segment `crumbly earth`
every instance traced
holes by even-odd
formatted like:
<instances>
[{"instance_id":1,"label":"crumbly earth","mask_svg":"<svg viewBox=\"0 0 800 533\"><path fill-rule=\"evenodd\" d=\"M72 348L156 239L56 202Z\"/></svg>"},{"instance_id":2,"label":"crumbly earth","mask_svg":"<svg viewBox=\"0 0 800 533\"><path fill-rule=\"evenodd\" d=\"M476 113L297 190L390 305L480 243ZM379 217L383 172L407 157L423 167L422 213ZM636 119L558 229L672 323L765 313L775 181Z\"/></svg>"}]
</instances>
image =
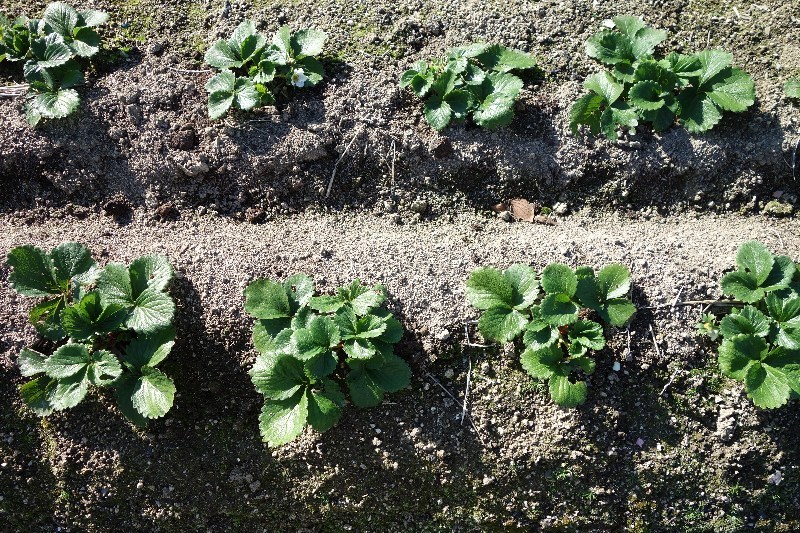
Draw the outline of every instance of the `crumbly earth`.
<instances>
[{"instance_id":1,"label":"crumbly earth","mask_svg":"<svg viewBox=\"0 0 800 533\"><path fill-rule=\"evenodd\" d=\"M478 340L471 322L477 315L464 301L464 280L475 267L523 262L539 268L552 261L600 266L615 260L631 265L637 307L718 297L717 279L731 264L739 241L757 238L779 253L800 257L800 227L795 220L777 223L760 217L682 216L634 222L618 216L573 216L552 227L460 214L455 221L397 224L389 219L362 214L292 216L262 225L247 225L211 214L164 224L139 216L122 226L100 212L30 223L20 214L0 217L0 252L27 242L48 248L70 238L87 244L102 261L129 261L145 253L164 253L179 273L171 291L178 304L178 341L163 369L175 379L179 394L168 416L139 431L126 424L107 396L95 393L75 409L38 420L22 403L15 388L23 381L13 360L21 348L35 341L35 333L24 317L32 302L0 284L2 336L0 517L17 528L32 523L43 529L108 530L122 525L139 529L265 530L277 523L290 530L544 529L549 530L730 531L754 526L763 530L797 530L800 504L796 404L774 411L757 410L744 395L740 384L720 377L712 348L692 335L701 308L694 306L639 311L629 329L613 332L609 346L597 354L598 370L589 380L589 400L578 409L558 409L542 387L520 369L517 353L464 346ZM297 271L312 274L323 291L358 276L368 283L384 283L391 295L391 307L408 330L398 352L413 365L412 385L373 410L350 408L336 427L322 435L309 431L288 446L272 451L259 441L257 418L261 402L246 372L256 357L248 336L253 322L242 312L242 287L255 276L284 277ZM460 420L468 377L467 420ZM778 470L783 478L778 486L767 481Z\"/></svg>"},{"instance_id":2,"label":"crumbly earth","mask_svg":"<svg viewBox=\"0 0 800 533\"><path fill-rule=\"evenodd\" d=\"M784 200L793 205L797 195L785 189L800 111L782 96L783 82L800 68L796 32L800 3L774 0L753 4L714 0L669 0L649 6L632 1L459 2L408 0L393 3L326 0L312 2L207 0L202 4L180 0L101 0L84 4L108 10L112 22L104 29L108 51L95 61L78 115L30 130L23 119L21 99L0 98L0 177L31 176L18 186L0 191L0 205L72 203L89 206L111 199L136 206L211 209L242 218L263 218L319 204L383 209L386 202L407 208L421 197L428 198L430 214L448 213L453 205L485 205L518 196L573 208L589 205L599 208L735 211L761 211L777 190L788 193ZM670 32L662 49L689 51L720 47L734 52L735 62L751 73L757 85L758 102L746 113L728 115L710 134L692 137L680 126L655 136L645 128L617 143L571 136L567 125L570 104L582 93L581 80L602 67L584 54L584 40L599 29L603 20L617 14L640 14L652 25ZM227 35L245 16L257 21L268 36L281 24L324 29L329 35L326 64L329 78L318 88L298 92L292 100L256 113L240 114L212 123L207 117L204 84L211 74L184 71L203 69L202 52L216 39ZM513 125L492 134L470 125L456 126L438 135L423 121L420 101L398 87L399 74L416 60L436 57L449 47L477 40L498 42L533 53L541 68L528 76ZM6 0L2 11L38 16L46 1ZM0 63L0 77L21 82L19 64ZM335 181L328 197L327 188L337 161Z\"/></svg>"},{"instance_id":3,"label":"crumbly earth","mask_svg":"<svg viewBox=\"0 0 800 533\"><path fill-rule=\"evenodd\" d=\"M524 262L539 268L552 261L599 267L616 260L632 267L634 302L641 307L719 296L718 282L742 242L755 237L777 252L800 259L800 224L791 216L797 196L790 165L797 135L800 107L780 96L784 80L800 69L800 3L774 0L754 4L723 0L490 2L293 0L101 0L75 4L110 11L103 54L93 64L77 116L28 129L19 99L0 98L0 255L21 243L49 247L68 240L87 244L101 263L129 261L144 253L164 253L179 273L170 290L178 305L176 348L163 366L180 391L170 414L141 431L126 423L107 395L96 392L75 409L40 420L22 404L17 388L23 381L14 359L37 338L25 316L34 302L9 290L7 265L0 265L0 522L6 530L294 531L525 530L572 531L794 531L800 529L800 486L797 402L772 412L755 409L738 383L721 377L712 345L693 336L699 306L640 309L629 330L614 331L589 382L589 400L578 409L560 410L522 369L512 348L476 348L475 313L464 301L464 282L474 267ZM311 274L323 291L356 278L388 287L392 309L408 330L398 350L415 371L410 387L370 410L349 407L339 425L322 435L308 431L292 444L273 451L261 443L256 422L262 401L246 374L255 357L241 291L252 278L287 276L298 271ZM583 53L583 43L607 17L634 13L671 33L664 50L725 47L755 79L759 99L747 113L729 115L709 134L692 138L680 127L655 136L643 129L617 143L571 136L566 117L585 76L601 68ZM269 34L281 24L324 29L329 35L325 83L271 109L208 121L204 88L202 52L248 16ZM541 68L527 79L514 124L494 133L459 125L437 135L423 121L420 102L397 87L398 75L414 62L475 39L499 42L534 53ZM516 196L556 208L560 216L556 226L503 222L488 207ZM47 2L5 0L0 12L37 16ZM18 65L0 64L1 82L21 82Z\"/></svg>"}]
</instances>

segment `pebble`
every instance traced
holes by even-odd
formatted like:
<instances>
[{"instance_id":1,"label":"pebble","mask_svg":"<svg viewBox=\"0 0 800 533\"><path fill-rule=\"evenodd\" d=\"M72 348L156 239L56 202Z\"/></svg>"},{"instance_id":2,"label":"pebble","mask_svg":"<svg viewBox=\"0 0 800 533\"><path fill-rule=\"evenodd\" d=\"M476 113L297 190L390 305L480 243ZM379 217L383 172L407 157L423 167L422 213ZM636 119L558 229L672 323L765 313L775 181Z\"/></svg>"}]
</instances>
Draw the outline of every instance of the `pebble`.
<instances>
[{"instance_id":1,"label":"pebble","mask_svg":"<svg viewBox=\"0 0 800 533\"><path fill-rule=\"evenodd\" d=\"M446 329L442 329L436 333L435 338L440 341L444 341L449 340L451 336L450 331Z\"/></svg>"},{"instance_id":2,"label":"pebble","mask_svg":"<svg viewBox=\"0 0 800 533\"><path fill-rule=\"evenodd\" d=\"M419 214L423 214L427 211L429 206L427 201L421 200L417 200L412 203L411 207L411 211Z\"/></svg>"}]
</instances>

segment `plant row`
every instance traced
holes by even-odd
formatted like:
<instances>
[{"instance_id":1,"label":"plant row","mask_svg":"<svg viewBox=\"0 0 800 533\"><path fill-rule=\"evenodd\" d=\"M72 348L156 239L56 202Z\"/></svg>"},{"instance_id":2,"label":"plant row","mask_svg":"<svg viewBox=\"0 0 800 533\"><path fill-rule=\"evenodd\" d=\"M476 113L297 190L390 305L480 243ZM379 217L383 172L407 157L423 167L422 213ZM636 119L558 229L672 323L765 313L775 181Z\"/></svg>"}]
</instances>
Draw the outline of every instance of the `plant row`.
<instances>
[{"instance_id":1,"label":"plant row","mask_svg":"<svg viewBox=\"0 0 800 533\"><path fill-rule=\"evenodd\" d=\"M755 102L755 87L750 75L732 65L733 55L723 50L706 50L691 54L656 52L668 33L647 26L640 17L619 16L605 22L605 28L586 41L586 54L604 65L607 69L587 77L584 86L588 92L574 103L570 112L570 127L577 136L582 126L591 134L617 140L620 128L633 132L639 124L649 123L654 131L663 131L678 123L694 134L712 129L726 112L743 112ZM206 82L209 118L218 119L233 109L247 111L289 100L296 89L314 87L324 79L325 71L319 58L323 53L327 34L310 28L294 32L287 26L280 27L270 39L258 32L255 23L245 19L228 38L215 42L205 54L205 62L218 72ZM514 118L514 107L525 84L516 73L536 68L532 55L497 44L474 43L448 50L442 58L417 62L400 76L400 85L424 100L423 114L427 122L438 131L471 118L476 125L492 129L509 124ZM74 87L84 82L80 64L99 50L100 38L93 28L107 21L108 14L93 10L80 12L66 4L57 2L49 4L40 20L21 17L13 21L0 16L0 61L23 62L23 73L30 86L25 105L28 121L34 126L42 119L64 118L76 110L80 100ZM800 78L792 78L785 86L786 96L800 98Z\"/></svg>"},{"instance_id":2,"label":"plant row","mask_svg":"<svg viewBox=\"0 0 800 533\"><path fill-rule=\"evenodd\" d=\"M17 359L22 376L32 378L19 388L24 402L40 417L78 405L93 387L111 389L121 413L138 426L165 415L174 403L176 384L158 367L169 355L175 343L175 304L168 291L174 270L163 256L144 256L127 265L111 263L99 268L88 249L78 243L65 243L47 252L31 245L14 248L8 256L10 286L24 296L40 298L28 317L42 338L37 349L24 348ZM246 313L255 318L252 340L258 355L250 373L255 388L266 398L260 416L260 430L264 440L274 447L295 439L307 425L322 433L337 424L348 401L359 408L380 405L386 393L395 393L410 385L411 368L393 349L405 333L402 325L385 307L387 295L383 286L367 286L356 280L330 294L318 294L312 278L300 273L281 282L267 279L252 281L244 291ZM488 342L512 343L520 358L521 367L537 380L548 381L550 395L556 404L571 408L587 401L586 377L596 369L595 353L606 346L606 334L627 325L637 310L629 298L631 283L628 267L614 263L599 270L550 263L540 273L526 265L516 264L503 271L486 266L473 271L466 283L467 300L481 312L477 329ZM737 255L737 270L723 276L721 286L730 312L720 318L705 314L697 330L715 341L722 336L718 364L725 375L743 382L748 395L758 407L776 408L800 393L800 269L789 257L775 255L753 240L742 245Z\"/></svg>"}]
</instances>

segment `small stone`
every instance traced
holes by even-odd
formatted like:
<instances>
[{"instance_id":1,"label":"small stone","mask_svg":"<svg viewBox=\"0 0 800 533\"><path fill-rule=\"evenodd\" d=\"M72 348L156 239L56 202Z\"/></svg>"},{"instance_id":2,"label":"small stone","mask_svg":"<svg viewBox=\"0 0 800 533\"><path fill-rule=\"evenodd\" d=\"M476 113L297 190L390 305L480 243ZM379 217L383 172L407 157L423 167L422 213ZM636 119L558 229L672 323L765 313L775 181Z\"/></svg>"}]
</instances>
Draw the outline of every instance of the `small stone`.
<instances>
[{"instance_id":1,"label":"small stone","mask_svg":"<svg viewBox=\"0 0 800 533\"><path fill-rule=\"evenodd\" d=\"M143 122L142 112L140 106L133 104L127 106L126 110L129 117L134 124L138 126Z\"/></svg>"},{"instance_id":2,"label":"small stone","mask_svg":"<svg viewBox=\"0 0 800 533\"><path fill-rule=\"evenodd\" d=\"M498 217L504 221L507 222L511 222L513 219L513 215L508 211L503 211L499 213L498 212Z\"/></svg>"},{"instance_id":3,"label":"small stone","mask_svg":"<svg viewBox=\"0 0 800 533\"><path fill-rule=\"evenodd\" d=\"M612 370L615 372L619 372L621 368L620 362L616 361L615 361L612 366Z\"/></svg>"},{"instance_id":4,"label":"small stone","mask_svg":"<svg viewBox=\"0 0 800 533\"><path fill-rule=\"evenodd\" d=\"M435 338L440 341L444 341L449 340L451 336L450 331L446 329L442 329L436 333Z\"/></svg>"},{"instance_id":5,"label":"small stone","mask_svg":"<svg viewBox=\"0 0 800 533\"><path fill-rule=\"evenodd\" d=\"M450 379L451 379L454 377L454 373L453 369L448 368L445 372L444 374L445 378Z\"/></svg>"},{"instance_id":6,"label":"small stone","mask_svg":"<svg viewBox=\"0 0 800 533\"><path fill-rule=\"evenodd\" d=\"M768 484L778 485L781 483L782 479L782 473L778 470L774 470L776 471L772 474L768 476L767 481Z\"/></svg>"},{"instance_id":7,"label":"small stone","mask_svg":"<svg viewBox=\"0 0 800 533\"><path fill-rule=\"evenodd\" d=\"M429 206L427 202L423 200L417 200L412 203L411 207L411 211L419 214L423 214L427 211Z\"/></svg>"}]
</instances>

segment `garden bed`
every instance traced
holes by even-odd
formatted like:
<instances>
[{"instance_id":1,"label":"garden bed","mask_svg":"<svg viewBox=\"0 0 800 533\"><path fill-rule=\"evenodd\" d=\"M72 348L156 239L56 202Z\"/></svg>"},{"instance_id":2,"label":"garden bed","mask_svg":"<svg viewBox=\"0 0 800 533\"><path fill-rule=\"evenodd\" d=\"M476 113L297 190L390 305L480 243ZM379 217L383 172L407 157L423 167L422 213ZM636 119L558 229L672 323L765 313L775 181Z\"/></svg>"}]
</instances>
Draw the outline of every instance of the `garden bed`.
<instances>
[{"instance_id":1,"label":"garden bed","mask_svg":"<svg viewBox=\"0 0 800 533\"><path fill-rule=\"evenodd\" d=\"M77 116L29 129L18 100L0 99L0 253L26 243L48 248L66 240L85 243L102 264L159 252L169 258L178 274L170 290L177 304L177 344L163 366L179 390L169 415L140 430L124 422L111 397L96 392L74 409L40 420L21 402L16 356L37 337L26 316L32 302L9 289L7 265L0 266L0 519L14 529L90 531L145 529L392 531L505 529L674 531L795 530L799 528L797 402L772 412L755 408L739 384L720 375L714 346L693 335L702 308L672 303L720 297L719 282L742 242L756 238L776 252L800 260L800 227L793 217L782 219L759 213L776 197L792 211L796 193L790 166L800 111L781 96L782 81L800 66L794 32L800 9L785 2L668 1L651 8L638 3L543 2L408 2L209 2L94 1L111 14L109 45L132 48L127 56L107 55L82 91L83 103ZM262 277L283 278L298 271L312 275L324 291L356 278L387 286L390 308L408 330L396 351L413 367L412 384L374 409L349 409L337 426L323 434L307 431L297 440L273 451L260 441L257 416L262 402L247 373L255 358L242 291L249 281ZM465 301L465 279L478 266L524 262L539 270L552 261L597 267L616 261L631 267L636 314L629 329L615 330L588 381L588 402L576 409L559 409L520 366L517 353L474 347L477 312ZM573 137L567 129L569 105L583 91L579 81L598 67L583 54L583 43L603 19L626 10L670 32L669 46L728 48L756 82L758 101L748 112L727 116L711 134L691 137L679 127L657 136L643 131L618 143ZM266 33L283 24L318 27L329 33L328 81L278 109L208 121L203 86L202 50L246 17L265 21ZM482 38L533 52L542 70L528 78L513 125L494 133L460 125L437 135L424 122L419 101L397 88L398 77L413 61L439 54L447 47ZM504 222L490 207L517 196L557 208L556 225ZM45 4L12 0L4 10L35 15ZM19 81L0 63L0 77Z\"/></svg>"}]
</instances>

